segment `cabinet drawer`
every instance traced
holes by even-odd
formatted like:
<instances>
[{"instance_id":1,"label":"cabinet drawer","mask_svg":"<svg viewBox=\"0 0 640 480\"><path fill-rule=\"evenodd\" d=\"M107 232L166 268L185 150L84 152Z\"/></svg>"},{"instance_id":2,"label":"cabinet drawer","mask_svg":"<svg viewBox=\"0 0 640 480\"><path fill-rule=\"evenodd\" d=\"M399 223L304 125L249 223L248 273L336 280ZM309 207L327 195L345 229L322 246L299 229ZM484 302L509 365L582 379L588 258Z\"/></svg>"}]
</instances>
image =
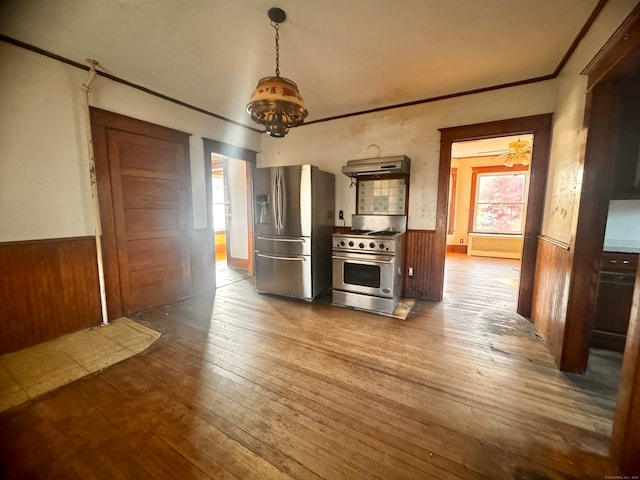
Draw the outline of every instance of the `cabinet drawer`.
<instances>
[{"instance_id":1,"label":"cabinet drawer","mask_svg":"<svg viewBox=\"0 0 640 480\"><path fill-rule=\"evenodd\" d=\"M602 252L600 267L601 272L636 272L638 263L638 254L629 253L607 252Z\"/></svg>"}]
</instances>

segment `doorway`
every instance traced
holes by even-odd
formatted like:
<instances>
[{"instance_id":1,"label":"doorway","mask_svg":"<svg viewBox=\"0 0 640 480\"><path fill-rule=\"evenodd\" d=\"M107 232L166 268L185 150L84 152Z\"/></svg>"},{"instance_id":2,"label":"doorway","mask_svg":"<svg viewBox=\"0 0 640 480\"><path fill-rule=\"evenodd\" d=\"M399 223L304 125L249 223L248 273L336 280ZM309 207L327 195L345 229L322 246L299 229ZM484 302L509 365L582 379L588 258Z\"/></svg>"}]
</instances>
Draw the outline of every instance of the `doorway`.
<instances>
[{"instance_id":1,"label":"doorway","mask_svg":"<svg viewBox=\"0 0 640 480\"><path fill-rule=\"evenodd\" d=\"M245 160L232 159L213 153L211 157L212 200L211 204L212 222L214 233L214 250L216 281L217 288L231 284L249 277L249 260L252 253L249 249L249 241L251 217L249 213L249 179L250 167Z\"/></svg>"},{"instance_id":2,"label":"doorway","mask_svg":"<svg viewBox=\"0 0 640 480\"><path fill-rule=\"evenodd\" d=\"M430 263L433 267L428 293L428 298L435 300L442 300L444 281L444 269L447 243L449 186L450 182L452 147L454 143L512 135L516 136L533 135L535 148L532 143L530 155L528 197L528 206L526 210L522 245L521 268L518 286L518 301L517 312L527 318L531 318L531 312L538 237L541 231L542 221L542 209L547 178L551 125L551 114L540 115L441 129L441 141L436 226L430 258Z\"/></svg>"},{"instance_id":3,"label":"doorway","mask_svg":"<svg viewBox=\"0 0 640 480\"><path fill-rule=\"evenodd\" d=\"M205 156L204 161L205 171L209 173L205 176L207 205L207 220L210 250L213 254L208 257L213 259L215 276L214 288L219 288L253 276L254 267L253 248L253 210L252 206L253 176L257 152L210 139L203 139Z\"/></svg>"},{"instance_id":4,"label":"doorway","mask_svg":"<svg viewBox=\"0 0 640 480\"><path fill-rule=\"evenodd\" d=\"M487 268L487 282L481 282L475 288L479 294L490 294L496 286L495 281L504 283L512 290L514 309L517 296L520 273L520 264L525 228L533 134L503 136L477 140L454 142L451 149L451 163L447 223L447 254L445 262L456 261L459 266L471 265L474 269ZM498 264L502 265L500 276L494 277L489 272ZM482 261L464 262L461 256L477 258Z\"/></svg>"}]
</instances>

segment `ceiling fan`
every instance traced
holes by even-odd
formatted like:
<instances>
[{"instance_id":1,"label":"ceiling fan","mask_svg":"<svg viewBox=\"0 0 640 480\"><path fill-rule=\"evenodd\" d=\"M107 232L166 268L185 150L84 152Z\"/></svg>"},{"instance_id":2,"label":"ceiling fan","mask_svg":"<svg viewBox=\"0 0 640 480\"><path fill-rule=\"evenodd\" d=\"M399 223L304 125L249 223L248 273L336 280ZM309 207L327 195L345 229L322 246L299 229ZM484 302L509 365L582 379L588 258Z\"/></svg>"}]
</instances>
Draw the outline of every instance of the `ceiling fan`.
<instances>
[{"instance_id":1,"label":"ceiling fan","mask_svg":"<svg viewBox=\"0 0 640 480\"><path fill-rule=\"evenodd\" d=\"M496 160L504 157L503 166L511 167L517 164L529 165L531 148L530 141L517 139L517 141L509 143L508 150L494 158Z\"/></svg>"}]
</instances>

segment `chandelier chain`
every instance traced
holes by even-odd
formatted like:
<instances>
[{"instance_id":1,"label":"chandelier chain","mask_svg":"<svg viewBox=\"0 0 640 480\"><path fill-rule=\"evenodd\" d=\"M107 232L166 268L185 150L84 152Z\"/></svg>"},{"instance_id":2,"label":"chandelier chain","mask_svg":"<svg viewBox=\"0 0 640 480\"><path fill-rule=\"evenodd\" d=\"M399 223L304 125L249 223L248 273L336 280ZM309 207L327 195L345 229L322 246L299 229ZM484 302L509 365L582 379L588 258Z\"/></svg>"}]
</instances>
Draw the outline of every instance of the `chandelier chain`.
<instances>
[{"instance_id":1,"label":"chandelier chain","mask_svg":"<svg viewBox=\"0 0 640 480\"><path fill-rule=\"evenodd\" d=\"M272 21L271 24L273 28L274 28L276 32L275 37L276 66L276 71L275 69L276 76L280 77L279 62L279 24L275 22Z\"/></svg>"}]
</instances>

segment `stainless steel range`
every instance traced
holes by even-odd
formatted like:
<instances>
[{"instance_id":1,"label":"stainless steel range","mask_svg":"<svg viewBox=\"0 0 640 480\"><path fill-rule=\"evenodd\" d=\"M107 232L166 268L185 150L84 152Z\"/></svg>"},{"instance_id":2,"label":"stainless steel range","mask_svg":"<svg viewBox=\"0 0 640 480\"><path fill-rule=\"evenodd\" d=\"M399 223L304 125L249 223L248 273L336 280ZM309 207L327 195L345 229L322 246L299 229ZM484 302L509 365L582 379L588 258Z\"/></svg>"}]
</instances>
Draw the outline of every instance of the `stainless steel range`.
<instances>
[{"instance_id":1,"label":"stainless steel range","mask_svg":"<svg viewBox=\"0 0 640 480\"><path fill-rule=\"evenodd\" d=\"M332 303L388 314L392 314L399 303L402 285L404 234L406 230L406 216L396 215L387 216L375 215L353 215L352 220L353 229L349 232L332 234Z\"/></svg>"}]
</instances>

